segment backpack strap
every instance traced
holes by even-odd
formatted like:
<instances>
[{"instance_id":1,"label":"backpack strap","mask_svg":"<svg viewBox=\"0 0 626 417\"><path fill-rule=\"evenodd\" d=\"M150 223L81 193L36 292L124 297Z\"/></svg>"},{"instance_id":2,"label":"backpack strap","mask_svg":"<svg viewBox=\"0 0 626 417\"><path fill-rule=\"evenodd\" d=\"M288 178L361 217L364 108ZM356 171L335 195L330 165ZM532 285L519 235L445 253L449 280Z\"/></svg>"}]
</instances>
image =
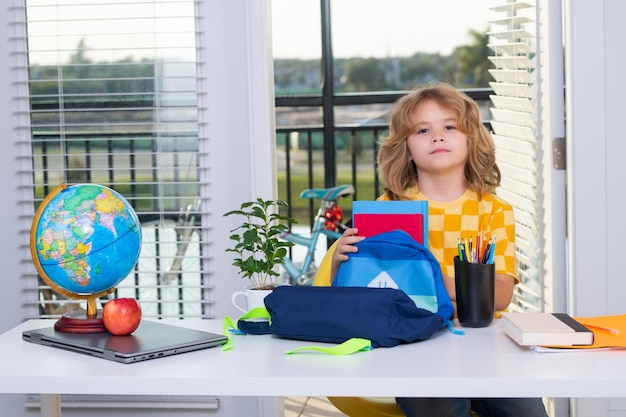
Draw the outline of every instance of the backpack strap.
<instances>
[{"instance_id":1,"label":"backpack strap","mask_svg":"<svg viewBox=\"0 0 626 417\"><path fill-rule=\"evenodd\" d=\"M373 349L371 341L366 339L358 338L351 338L340 344L332 347L310 346L305 346L285 351L285 354L292 354L304 351L316 351L327 354L334 355L347 355L362 351L368 351Z\"/></svg>"},{"instance_id":2,"label":"backpack strap","mask_svg":"<svg viewBox=\"0 0 626 417\"><path fill-rule=\"evenodd\" d=\"M259 307L250 310L240 317L236 323L229 317L225 316L223 322L223 333L227 338L227 342L222 345L221 351L227 351L233 349L233 344L231 335L242 335L251 334L255 335L270 334L270 322L271 318L268 310L264 307ZM286 355L309 351L318 352L333 355L347 355L362 351L368 351L373 349L371 341L363 338L351 338L340 344L332 346L304 346L285 351ZM259 319L268 319L268 321L256 321Z\"/></svg>"}]
</instances>

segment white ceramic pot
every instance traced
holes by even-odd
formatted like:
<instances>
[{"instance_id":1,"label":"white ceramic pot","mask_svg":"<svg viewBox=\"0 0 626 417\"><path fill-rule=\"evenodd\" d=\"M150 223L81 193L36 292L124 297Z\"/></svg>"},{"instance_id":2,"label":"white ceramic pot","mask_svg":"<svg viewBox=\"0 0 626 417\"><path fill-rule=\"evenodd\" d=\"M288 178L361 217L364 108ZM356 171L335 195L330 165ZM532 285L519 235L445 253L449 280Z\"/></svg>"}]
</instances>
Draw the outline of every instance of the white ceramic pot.
<instances>
[{"instance_id":1,"label":"white ceramic pot","mask_svg":"<svg viewBox=\"0 0 626 417\"><path fill-rule=\"evenodd\" d=\"M264 298L273 291L271 289L265 290L259 290L255 289L252 285L248 285L250 286L245 287L243 291L237 291L232 294L231 300L233 305L239 310L245 313L250 310L254 308L260 307L264 307Z\"/></svg>"}]
</instances>

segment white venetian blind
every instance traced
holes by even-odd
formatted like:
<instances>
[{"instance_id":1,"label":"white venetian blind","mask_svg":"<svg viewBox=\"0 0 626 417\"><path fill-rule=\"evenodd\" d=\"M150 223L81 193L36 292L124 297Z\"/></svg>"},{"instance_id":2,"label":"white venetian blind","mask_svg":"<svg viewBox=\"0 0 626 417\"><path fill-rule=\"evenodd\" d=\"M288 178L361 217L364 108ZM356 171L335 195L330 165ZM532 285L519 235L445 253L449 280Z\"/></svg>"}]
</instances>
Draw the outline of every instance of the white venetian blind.
<instances>
[{"instance_id":1,"label":"white venetian blind","mask_svg":"<svg viewBox=\"0 0 626 417\"><path fill-rule=\"evenodd\" d=\"M199 100L197 92L204 65L195 59L201 52L196 40L197 9L193 0L28 0L15 8L16 24L25 26L23 49L26 78L22 89L29 104L29 116L22 127L30 132L28 136L34 200L26 203L37 207L45 196L60 184L96 183L113 188L125 197L135 209L142 223L143 240L140 260L135 269L117 288L117 297L136 297L141 303L144 317L211 317L208 278L205 272L208 260L206 246L202 241L202 226L199 165L202 136L198 122ZM36 317L58 317L69 309L84 308L84 301L65 300L50 290L43 280L25 276L25 285Z\"/></svg>"},{"instance_id":2,"label":"white venetian blind","mask_svg":"<svg viewBox=\"0 0 626 417\"><path fill-rule=\"evenodd\" d=\"M497 16L491 23L489 48L494 52L490 59L496 67L490 71L495 81L489 83L495 92L492 98L492 128L497 151L497 159L503 178L498 194L514 206L516 221L516 239L520 281L510 308L514 310L540 310L542 301L541 262L540 250L541 230L539 223L540 191L538 165L538 154L539 150L537 121L538 115L537 91L538 85L536 54L535 2L531 1L516 1L504 0L491 8Z\"/></svg>"}]
</instances>

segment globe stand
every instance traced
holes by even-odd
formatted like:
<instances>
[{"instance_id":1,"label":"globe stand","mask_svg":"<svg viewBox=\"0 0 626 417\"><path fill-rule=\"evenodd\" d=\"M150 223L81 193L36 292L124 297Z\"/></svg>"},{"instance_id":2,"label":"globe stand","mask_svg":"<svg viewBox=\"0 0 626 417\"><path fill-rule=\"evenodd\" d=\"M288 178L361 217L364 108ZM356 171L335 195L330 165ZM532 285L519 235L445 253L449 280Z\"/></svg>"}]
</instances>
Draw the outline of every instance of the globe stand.
<instances>
[{"instance_id":1,"label":"globe stand","mask_svg":"<svg viewBox=\"0 0 626 417\"><path fill-rule=\"evenodd\" d=\"M54 328L57 331L67 333L101 333L107 331L103 324L102 318L98 315L97 317L88 317L84 310L76 310L64 315L55 323Z\"/></svg>"},{"instance_id":2,"label":"globe stand","mask_svg":"<svg viewBox=\"0 0 626 417\"><path fill-rule=\"evenodd\" d=\"M101 311L97 310L96 303L96 297L87 298L87 310L75 310L65 314L55 323L54 328L57 331L67 333L98 333L107 332L102 320Z\"/></svg>"}]
</instances>

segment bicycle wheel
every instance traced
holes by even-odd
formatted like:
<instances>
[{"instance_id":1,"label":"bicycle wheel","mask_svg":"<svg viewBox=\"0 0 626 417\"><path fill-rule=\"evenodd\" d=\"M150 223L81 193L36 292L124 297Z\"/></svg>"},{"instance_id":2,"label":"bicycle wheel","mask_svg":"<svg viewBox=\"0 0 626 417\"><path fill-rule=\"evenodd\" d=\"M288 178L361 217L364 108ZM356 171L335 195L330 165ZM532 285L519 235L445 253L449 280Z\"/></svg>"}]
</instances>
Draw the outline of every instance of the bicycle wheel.
<instances>
[{"instance_id":1,"label":"bicycle wheel","mask_svg":"<svg viewBox=\"0 0 626 417\"><path fill-rule=\"evenodd\" d=\"M204 317L205 309L204 287L201 260L202 249L200 235L195 224L183 224L172 217L142 222L142 247L140 257L134 272L116 287L117 297L133 297L139 300L144 317L167 318L179 318Z\"/></svg>"}]
</instances>

